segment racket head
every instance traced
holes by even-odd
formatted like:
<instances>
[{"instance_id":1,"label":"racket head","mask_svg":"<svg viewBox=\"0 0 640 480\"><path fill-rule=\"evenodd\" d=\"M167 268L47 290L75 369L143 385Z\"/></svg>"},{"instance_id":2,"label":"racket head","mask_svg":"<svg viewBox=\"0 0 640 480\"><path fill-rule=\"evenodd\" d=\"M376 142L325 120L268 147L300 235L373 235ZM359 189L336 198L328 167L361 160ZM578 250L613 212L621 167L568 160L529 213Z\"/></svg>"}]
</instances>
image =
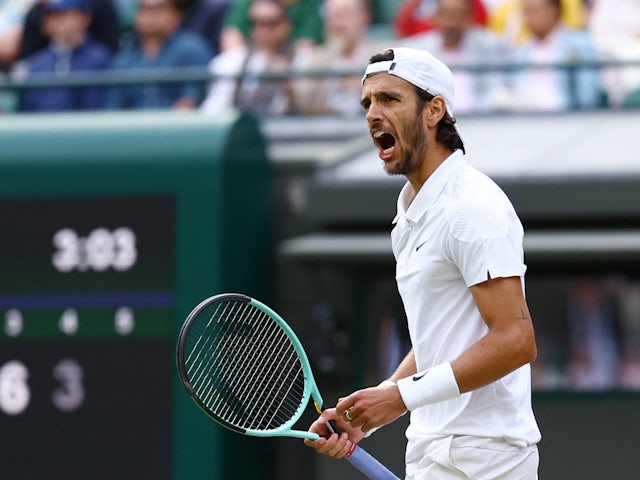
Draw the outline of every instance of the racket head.
<instances>
[{"instance_id":1,"label":"racket head","mask_svg":"<svg viewBox=\"0 0 640 480\"><path fill-rule=\"evenodd\" d=\"M262 303L243 294L225 293L207 298L194 308L184 321L179 337L177 351L178 372L184 388L201 409L218 423L236 432L256 436L291 436L303 438L318 438L314 433L293 430L312 395L317 409L322 408L322 402L304 349L293 331L277 313Z\"/></svg>"}]
</instances>

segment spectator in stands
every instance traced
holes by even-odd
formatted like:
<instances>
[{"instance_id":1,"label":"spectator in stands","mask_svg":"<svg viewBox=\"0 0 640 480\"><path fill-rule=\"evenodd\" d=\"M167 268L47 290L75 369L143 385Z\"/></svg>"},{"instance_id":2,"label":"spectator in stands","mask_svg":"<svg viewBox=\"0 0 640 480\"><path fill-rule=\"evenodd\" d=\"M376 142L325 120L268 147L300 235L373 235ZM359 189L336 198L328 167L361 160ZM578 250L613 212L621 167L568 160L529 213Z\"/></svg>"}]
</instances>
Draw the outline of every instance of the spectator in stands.
<instances>
[{"instance_id":1,"label":"spectator in stands","mask_svg":"<svg viewBox=\"0 0 640 480\"><path fill-rule=\"evenodd\" d=\"M139 76L142 70L206 66L213 56L205 40L198 35L180 30L185 13L181 8L182 4L175 0L140 0L138 12L135 19L135 41L119 53L114 62L114 68L119 70L130 76ZM183 82L161 83L148 82L143 84L114 86L111 90L108 103L110 108L123 109L155 109L159 108L192 109L197 107L203 96L203 88L198 82Z\"/></svg>"},{"instance_id":2,"label":"spectator in stands","mask_svg":"<svg viewBox=\"0 0 640 480\"><path fill-rule=\"evenodd\" d=\"M94 40L104 45L114 53L118 50L119 44L120 28L117 11L112 0L89 0L89 7L91 15L91 23L89 27L89 33ZM43 26L43 22L47 9L47 3L51 0L39 0L29 11L24 21L24 30L21 39L19 58L24 58L43 48L48 44L49 40L46 30Z\"/></svg>"},{"instance_id":3,"label":"spectator in stands","mask_svg":"<svg viewBox=\"0 0 640 480\"><path fill-rule=\"evenodd\" d=\"M10 66L18 57L20 46L22 39L24 20L28 11L37 0L4 0L0 6L0 69L4 71L8 70Z\"/></svg>"},{"instance_id":4,"label":"spectator in stands","mask_svg":"<svg viewBox=\"0 0 640 480\"><path fill-rule=\"evenodd\" d=\"M185 13L183 23L181 27L183 30L195 33L201 36L206 40L213 55L220 52L220 38L225 18L232 0L178 0L179 5ZM117 3L122 33L121 43L125 44L129 42L133 34L135 19L137 13L139 0L113 0Z\"/></svg>"},{"instance_id":5,"label":"spectator in stands","mask_svg":"<svg viewBox=\"0 0 640 480\"><path fill-rule=\"evenodd\" d=\"M296 48L309 49L323 41L323 21L320 8L320 0L280 0L287 12L287 16L291 24L291 37L295 44ZM250 10L253 0L233 0L221 36L221 47L223 51L242 45L247 45L250 40L251 23Z\"/></svg>"},{"instance_id":6,"label":"spectator in stands","mask_svg":"<svg viewBox=\"0 0 640 480\"><path fill-rule=\"evenodd\" d=\"M360 72L362 64L367 64L370 56L383 48L366 36L372 20L372 13L369 0L324 0L325 22L325 43L312 51L305 60L302 68L319 71L333 72L333 75L319 78L304 77L294 83L295 112L305 114L334 114L346 116L362 115L362 109L360 104L361 86L361 74L341 76L341 72Z\"/></svg>"},{"instance_id":7,"label":"spectator in stands","mask_svg":"<svg viewBox=\"0 0 640 480\"><path fill-rule=\"evenodd\" d=\"M500 0L498 4L491 8L488 22L488 26L493 32L501 37L510 45L517 45L530 38L531 33L528 28L525 21L523 12L524 0ZM569 28L579 29L585 26L586 17L585 0L562 0L561 3L562 10L561 21L563 25Z\"/></svg>"},{"instance_id":8,"label":"spectator in stands","mask_svg":"<svg viewBox=\"0 0 640 480\"><path fill-rule=\"evenodd\" d=\"M10 70L13 63L18 57L23 30L24 19L29 9L36 0L4 0L0 5L0 75ZM0 89L0 112L8 112L16 110L18 102L18 96L16 92L11 90Z\"/></svg>"},{"instance_id":9,"label":"spectator in stands","mask_svg":"<svg viewBox=\"0 0 640 480\"><path fill-rule=\"evenodd\" d=\"M590 17L589 28L596 47L605 60L619 61L623 62L640 60L640 0L595 0ZM603 83L609 104L613 106L640 106L640 67L636 66L607 68L603 73Z\"/></svg>"},{"instance_id":10,"label":"spectator in stands","mask_svg":"<svg viewBox=\"0 0 640 480\"><path fill-rule=\"evenodd\" d=\"M237 78L222 78L213 81L209 88L207 96L201 107L204 112L216 114L226 109L234 107L244 111L250 111L258 115L281 115L289 112L291 108L291 93L288 81L279 79L258 79L256 75L281 72L294 68L297 62L295 49L290 36L292 25L287 13L287 9L277 0L253 0L249 12L249 17L252 24L249 47L243 44L221 53L211 61L210 70L212 74L223 76L241 76Z\"/></svg>"},{"instance_id":11,"label":"spectator in stands","mask_svg":"<svg viewBox=\"0 0 640 480\"><path fill-rule=\"evenodd\" d=\"M463 67L488 67L499 64L508 58L507 46L483 27L474 24L472 0L438 0L436 10L433 16L434 29L428 32L410 37L404 41L404 45L413 48L427 50L450 67L454 76L456 101L456 114L484 112L501 109L507 93L506 75L502 69L472 71Z\"/></svg>"},{"instance_id":12,"label":"spectator in stands","mask_svg":"<svg viewBox=\"0 0 640 480\"><path fill-rule=\"evenodd\" d=\"M515 62L528 64L535 68L526 68L517 72L514 79L515 107L529 110L548 111L560 111L573 108L593 108L601 103L601 91L600 75L597 67L589 66L580 67L579 62L594 62L598 60L597 52L587 32L583 30L574 30L564 27L561 22L562 0L524 0L524 23L531 33L531 39L522 44L515 53L514 58ZM570 68L558 68L557 64L566 63ZM579 65L571 67L575 62Z\"/></svg>"},{"instance_id":13,"label":"spectator in stands","mask_svg":"<svg viewBox=\"0 0 640 480\"><path fill-rule=\"evenodd\" d=\"M112 54L106 47L92 39L88 32L91 19L88 0L48 0L43 21L49 41L48 45L30 56L16 67L16 71L32 76L55 78L63 77L74 71L85 71L106 69L110 66ZM27 111L41 111L97 110L104 107L105 95L105 88L100 86L75 87L65 86L28 89L23 92L21 100L21 109Z\"/></svg>"},{"instance_id":14,"label":"spectator in stands","mask_svg":"<svg viewBox=\"0 0 640 480\"><path fill-rule=\"evenodd\" d=\"M587 277L578 279L571 287L568 307L569 341L567 370L569 387L579 390L598 390L615 388L619 382L618 372L620 364L619 353L620 347L619 343L620 319L617 310L615 293L594 278Z\"/></svg>"},{"instance_id":15,"label":"spectator in stands","mask_svg":"<svg viewBox=\"0 0 640 480\"><path fill-rule=\"evenodd\" d=\"M394 22L394 31L396 35L401 38L427 32L435 28L433 16L437 9L437 0L405 0L398 9ZM482 26L486 26L488 18L488 12L483 0L472 0L472 5L473 23Z\"/></svg>"},{"instance_id":16,"label":"spectator in stands","mask_svg":"<svg viewBox=\"0 0 640 480\"><path fill-rule=\"evenodd\" d=\"M183 2L186 15L182 27L186 31L192 32L201 36L206 40L213 55L217 55L220 51L220 40L225 18L230 6L229 0L179 0Z\"/></svg>"}]
</instances>

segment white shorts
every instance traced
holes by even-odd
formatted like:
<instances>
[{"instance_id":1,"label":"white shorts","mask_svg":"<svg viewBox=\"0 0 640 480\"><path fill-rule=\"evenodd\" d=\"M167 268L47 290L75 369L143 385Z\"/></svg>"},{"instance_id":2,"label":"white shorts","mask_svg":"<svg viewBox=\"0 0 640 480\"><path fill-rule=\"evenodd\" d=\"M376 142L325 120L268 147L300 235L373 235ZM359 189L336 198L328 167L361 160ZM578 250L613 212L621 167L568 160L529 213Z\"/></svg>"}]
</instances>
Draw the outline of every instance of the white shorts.
<instances>
[{"instance_id":1,"label":"white shorts","mask_svg":"<svg viewBox=\"0 0 640 480\"><path fill-rule=\"evenodd\" d=\"M428 443L420 458L410 458L407 454L406 480L536 480L539 460L537 445L522 447L513 445L499 439L468 436L448 436Z\"/></svg>"}]
</instances>

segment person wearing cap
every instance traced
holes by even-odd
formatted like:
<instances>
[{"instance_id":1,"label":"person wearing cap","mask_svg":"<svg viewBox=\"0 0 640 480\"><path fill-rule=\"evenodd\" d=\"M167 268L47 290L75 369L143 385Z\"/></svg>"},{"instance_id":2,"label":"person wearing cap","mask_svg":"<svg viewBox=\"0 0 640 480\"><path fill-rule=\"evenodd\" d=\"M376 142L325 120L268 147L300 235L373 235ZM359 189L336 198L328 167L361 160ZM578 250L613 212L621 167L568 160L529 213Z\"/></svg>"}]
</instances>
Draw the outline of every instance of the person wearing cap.
<instances>
[{"instance_id":1,"label":"person wearing cap","mask_svg":"<svg viewBox=\"0 0 640 480\"><path fill-rule=\"evenodd\" d=\"M113 54L118 51L121 29L117 10L114 4L115 0L87 0L89 11L91 15L91 20L88 32L95 41L107 47ZM27 12L23 22L18 55L18 59L26 58L47 45L50 39L44 27L44 21L48 12L48 0L38 0L33 2Z\"/></svg>"},{"instance_id":2,"label":"person wearing cap","mask_svg":"<svg viewBox=\"0 0 640 480\"><path fill-rule=\"evenodd\" d=\"M47 46L33 54L15 66L13 74L42 78L60 78L72 74L72 72L102 70L110 68L113 54L103 45L94 40L88 33L91 17L88 0L49 0L46 5L46 12L43 25L50 40ZM27 89L21 94L20 109L24 111L64 111L97 110L104 108L107 90L101 86L89 86L79 87L67 86Z\"/></svg>"},{"instance_id":3,"label":"person wearing cap","mask_svg":"<svg viewBox=\"0 0 640 480\"><path fill-rule=\"evenodd\" d=\"M372 57L364 75L361 99L370 132L387 174L405 176L407 180L399 195L391 240L396 263L396 281L405 308L412 349L389 378L377 386L359 390L339 400L335 408L327 409L309 428L322 437L304 444L335 458L343 458L360 440L409 411L411 420L407 431L406 480L490 479L494 480L537 479L539 430L531 406L530 364L537 354L532 321L524 295L523 227L509 199L492 180L467 163L464 145L454 117L454 82L450 69L428 52L404 47L389 49ZM333 419L343 434L330 434L325 423Z\"/></svg>"}]
</instances>

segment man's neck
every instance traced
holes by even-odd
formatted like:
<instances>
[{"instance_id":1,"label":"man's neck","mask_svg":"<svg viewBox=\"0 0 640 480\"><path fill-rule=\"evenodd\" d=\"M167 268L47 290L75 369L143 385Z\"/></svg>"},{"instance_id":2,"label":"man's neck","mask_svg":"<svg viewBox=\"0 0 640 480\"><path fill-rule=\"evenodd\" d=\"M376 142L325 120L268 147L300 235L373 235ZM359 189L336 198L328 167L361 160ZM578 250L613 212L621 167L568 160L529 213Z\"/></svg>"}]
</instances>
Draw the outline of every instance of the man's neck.
<instances>
[{"instance_id":1,"label":"man's neck","mask_svg":"<svg viewBox=\"0 0 640 480\"><path fill-rule=\"evenodd\" d=\"M457 31L451 31L447 32L443 32L442 37L443 47L448 50L458 50L462 46L465 34L465 33Z\"/></svg>"},{"instance_id":2,"label":"man's neck","mask_svg":"<svg viewBox=\"0 0 640 480\"><path fill-rule=\"evenodd\" d=\"M417 171L407 175L408 180L412 186L415 193L419 191L422 186L437 169L453 152L453 151L436 142L426 157Z\"/></svg>"},{"instance_id":3,"label":"man's neck","mask_svg":"<svg viewBox=\"0 0 640 480\"><path fill-rule=\"evenodd\" d=\"M163 37L154 35L149 35L147 36L142 36L140 39L140 44L142 52L145 57L157 57L162 48L163 45L167 38Z\"/></svg>"},{"instance_id":4,"label":"man's neck","mask_svg":"<svg viewBox=\"0 0 640 480\"><path fill-rule=\"evenodd\" d=\"M54 49L59 50L73 50L84 43L87 38L86 32L82 32L74 35L68 35L64 37L50 39Z\"/></svg>"}]
</instances>

